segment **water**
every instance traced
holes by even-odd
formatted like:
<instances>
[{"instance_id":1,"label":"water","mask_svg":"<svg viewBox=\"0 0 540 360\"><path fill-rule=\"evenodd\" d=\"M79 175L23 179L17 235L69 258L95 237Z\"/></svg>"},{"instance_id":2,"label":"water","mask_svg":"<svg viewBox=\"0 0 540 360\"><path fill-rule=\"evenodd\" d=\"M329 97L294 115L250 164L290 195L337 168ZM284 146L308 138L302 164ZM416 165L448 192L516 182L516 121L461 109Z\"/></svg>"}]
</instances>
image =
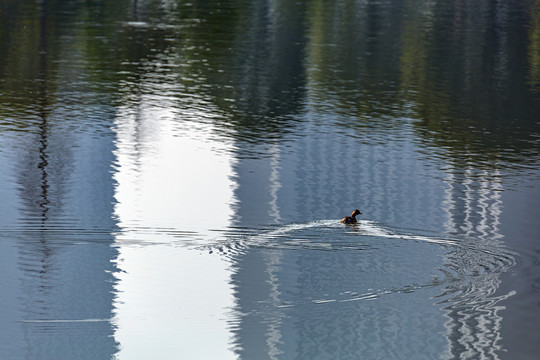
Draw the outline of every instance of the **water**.
<instances>
[{"instance_id":1,"label":"water","mask_svg":"<svg viewBox=\"0 0 540 360\"><path fill-rule=\"evenodd\" d=\"M228 359L529 359L539 352L540 256L538 216L540 208L540 55L538 2L528 1L283 1L271 2L133 1L6 1L0 7L0 359ZM346 226L337 221L357 207L362 211L358 225Z\"/></svg>"}]
</instances>

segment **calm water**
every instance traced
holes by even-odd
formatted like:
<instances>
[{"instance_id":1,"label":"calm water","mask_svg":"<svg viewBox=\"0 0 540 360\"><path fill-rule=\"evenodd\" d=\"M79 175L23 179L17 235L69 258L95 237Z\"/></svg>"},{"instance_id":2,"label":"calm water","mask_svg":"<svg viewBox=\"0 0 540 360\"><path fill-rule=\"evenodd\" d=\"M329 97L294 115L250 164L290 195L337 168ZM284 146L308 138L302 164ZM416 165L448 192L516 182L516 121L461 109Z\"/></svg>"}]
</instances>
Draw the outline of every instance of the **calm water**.
<instances>
[{"instance_id":1,"label":"calm water","mask_svg":"<svg viewBox=\"0 0 540 360\"><path fill-rule=\"evenodd\" d=\"M533 359L540 350L540 2L531 0L254 1L7 1L0 2L0 359ZM344 226L337 221L358 207L362 212L358 226Z\"/></svg>"}]
</instances>

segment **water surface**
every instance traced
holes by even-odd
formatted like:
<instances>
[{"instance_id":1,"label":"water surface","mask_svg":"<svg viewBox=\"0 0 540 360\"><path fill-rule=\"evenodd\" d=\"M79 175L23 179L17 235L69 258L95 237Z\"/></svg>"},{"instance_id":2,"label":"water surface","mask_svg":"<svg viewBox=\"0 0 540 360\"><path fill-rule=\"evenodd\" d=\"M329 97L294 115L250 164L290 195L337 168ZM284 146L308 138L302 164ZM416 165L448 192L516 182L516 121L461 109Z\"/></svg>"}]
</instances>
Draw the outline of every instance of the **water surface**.
<instances>
[{"instance_id":1,"label":"water surface","mask_svg":"<svg viewBox=\"0 0 540 360\"><path fill-rule=\"evenodd\" d=\"M272 2L124 1L8 1L0 5L0 334L0 357L11 359L144 359L149 357L203 359L512 359L531 358L539 352L540 258L538 215L540 200L540 8L535 1L280 1ZM357 207L363 212L356 226L346 226L337 221Z\"/></svg>"}]
</instances>

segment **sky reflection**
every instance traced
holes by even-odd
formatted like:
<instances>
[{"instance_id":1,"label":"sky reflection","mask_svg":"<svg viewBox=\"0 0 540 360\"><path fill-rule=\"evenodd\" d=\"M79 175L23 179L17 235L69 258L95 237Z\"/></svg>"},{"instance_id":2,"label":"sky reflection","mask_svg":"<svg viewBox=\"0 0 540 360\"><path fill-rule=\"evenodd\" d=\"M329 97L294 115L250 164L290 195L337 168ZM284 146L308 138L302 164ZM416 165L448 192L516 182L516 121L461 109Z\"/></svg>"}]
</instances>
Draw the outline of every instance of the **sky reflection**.
<instances>
[{"instance_id":1,"label":"sky reflection","mask_svg":"<svg viewBox=\"0 0 540 360\"><path fill-rule=\"evenodd\" d=\"M157 347L164 356L176 354L193 359L232 358L229 341L231 335L228 324L228 314L233 304L232 291L229 284L229 263L223 258L202 249L198 250L186 245L190 244L198 247L215 235L211 229L224 229L228 227L233 216L233 202L232 161L228 145L213 141L213 125L203 123L191 124L160 102L159 96L139 100L135 109L127 107L120 108L115 121L116 142L115 183L115 196L116 204L114 214L120 229L115 238L115 243L118 253L115 292L115 339L120 343L117 358L152 357ZM204 117L205 113L196 109L184 109L186 117Z\"/></svg>"}]
</instances>

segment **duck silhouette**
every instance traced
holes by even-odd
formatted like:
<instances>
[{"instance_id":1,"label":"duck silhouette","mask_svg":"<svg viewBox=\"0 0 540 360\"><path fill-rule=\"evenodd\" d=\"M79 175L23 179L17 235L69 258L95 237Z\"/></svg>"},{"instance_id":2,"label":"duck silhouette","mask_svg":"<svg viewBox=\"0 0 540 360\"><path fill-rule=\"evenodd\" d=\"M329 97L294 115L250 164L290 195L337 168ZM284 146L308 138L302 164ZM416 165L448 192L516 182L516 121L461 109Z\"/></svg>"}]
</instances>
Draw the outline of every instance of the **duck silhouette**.
<instances>
[{"instance_id":1,"label":"duck silhouette","mask_svg":"<svg viewBox=\"0 0 540 360\"><path fill-rule=\"evenodd\" d=\"M357 221L356 216L362 213L357 209L356 209L352 212L351 216L347 216L341 219L340 222L344 224L352 224L357 223Z\"/></svg>"}]
</instances>

